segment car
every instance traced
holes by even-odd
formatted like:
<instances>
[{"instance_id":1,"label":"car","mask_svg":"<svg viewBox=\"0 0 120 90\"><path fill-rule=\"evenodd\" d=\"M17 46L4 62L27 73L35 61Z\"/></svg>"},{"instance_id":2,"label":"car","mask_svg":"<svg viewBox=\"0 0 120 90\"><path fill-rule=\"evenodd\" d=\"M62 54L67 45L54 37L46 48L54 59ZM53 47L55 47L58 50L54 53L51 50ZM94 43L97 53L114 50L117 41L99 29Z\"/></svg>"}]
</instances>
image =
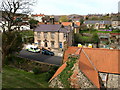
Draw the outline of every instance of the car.
<instances>
[{"instance_id":1,"label":"car","mask_svg":"<svg viewBox=\"0 0 120 90\"><path fill-rule=\"evenodd\" d=\"M42 54L54 56L54 53L48 50L44 49L42 49Z\"/></svg>"},{"instance_id":2,"label":"car","mask_svg":"<svg viewBox=\"0 0 120 90\"><path fill-rule=\"evenodd\" d=\"M40 49L36 46L32 45L28 45L27 47L26 45L26 50L32 52L36 53L40 53Z\"/></svg>"}]
</instances>

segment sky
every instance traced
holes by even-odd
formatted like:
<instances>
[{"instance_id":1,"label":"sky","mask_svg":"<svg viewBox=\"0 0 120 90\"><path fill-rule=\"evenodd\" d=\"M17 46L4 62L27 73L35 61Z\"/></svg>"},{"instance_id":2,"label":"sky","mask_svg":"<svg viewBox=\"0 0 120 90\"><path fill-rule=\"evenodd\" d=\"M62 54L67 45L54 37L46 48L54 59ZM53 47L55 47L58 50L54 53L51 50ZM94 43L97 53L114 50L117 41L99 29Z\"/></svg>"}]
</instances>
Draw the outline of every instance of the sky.
<instances>
[{"instance_id":1,"label":"sky","mask_svg":"<svg viewBox=\"0 0 120 90\"><path fill-rule=\"evenodd\" d=\"M118 11L118 3L120 0L37 0L36 4L32 7L33 11L32 13L34 14L38 14L42 13L40 14L51 15L64 15L77 14L81 15L94 14L100 14L113 13L117 13Z\"/></svg>"}]
</instances>

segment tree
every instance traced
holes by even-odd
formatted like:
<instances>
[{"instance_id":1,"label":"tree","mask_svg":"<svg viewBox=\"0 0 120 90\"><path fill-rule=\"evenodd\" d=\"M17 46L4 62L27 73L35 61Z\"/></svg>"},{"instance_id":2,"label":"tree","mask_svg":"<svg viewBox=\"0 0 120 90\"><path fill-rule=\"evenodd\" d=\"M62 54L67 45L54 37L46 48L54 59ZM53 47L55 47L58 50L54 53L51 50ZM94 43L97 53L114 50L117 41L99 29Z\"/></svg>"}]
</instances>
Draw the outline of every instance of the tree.
<instances>
[{"instance_id":1,"label":"tree","mask_svg":"<svg viewBox=\"0 0 120 90\"><path fill-rule=\"evenodd\" d=\"M80 24L82 25L84 23L84 19L80 19Z\"/></svg>"},{"instance_id":2,"label":"tree","mask_svg":"<svg viewBox=\"0 0 120 90\"><path fill-rule=\"evenodd\" d=\"M99 44L100 40L97 33L94 33L92 36L92 42L97 45L97 49L99 46Z\"/></svg>"},{"instance_id":3,"label":"tree","mask_svg":"<svg viewBox=\"0 0 120 90\"><path fill-rule=\"evenodd\" d=\"M22 14L21 15L20 18L24 17L23 16L31 11L29 7L35 3L35 1L31 0L3 0L1 6L2 7L1 10L3 11L2 16L2 17L4 21L4 22L0 22L1 23L2 23L2 31L3 29L2 38L2 62L4 66L5 58L8 56L12 53L20 51L22 47L22 43L21 36L19 32L20 32L20 26L22 22L20 21L22 20L18 20L14 18L17 16L18 12Z\"/></svg>"},{"instance_id":4,"label":"tree","mask_svg":"<svg viewBox=\"0 0 120 90\"><path fill-rule=\"evenodd\" d=\"M61 16L59 20L59 22L68 22L69 21L67 17L68 16Z\"/></svg>"},{"instance_id":5,"label":"tree","mask_svg":"<svg viewBox=\"0 0 120 90\"><path fill-rule=\"evenodd\" d=\"M35 26L36 28L36 24L37 25L39 21L37 20L31 19L29 20L30 26L30 27L32 30Z\"/></svg>"}]
</instances>

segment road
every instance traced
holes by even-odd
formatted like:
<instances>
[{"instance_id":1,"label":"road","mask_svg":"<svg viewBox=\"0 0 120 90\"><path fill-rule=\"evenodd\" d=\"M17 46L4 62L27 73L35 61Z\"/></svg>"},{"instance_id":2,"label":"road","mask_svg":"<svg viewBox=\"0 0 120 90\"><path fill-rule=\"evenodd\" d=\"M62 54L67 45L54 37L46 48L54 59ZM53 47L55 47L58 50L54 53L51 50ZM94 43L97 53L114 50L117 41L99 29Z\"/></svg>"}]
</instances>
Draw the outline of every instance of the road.
<instances>
[{"instance_id":1,"label":"road","mask_svg":"<svg viewBox=\"0 0 120 90\"><path fill-rule=\"evenodd\" d=\"M35 53L29 52L25 50L21 50L19 56L33 60L34 60L42 62L51 64L60 65L62 64L62 57L54 56L44 55L40 53Z\"/></svg>"}]
</instances>

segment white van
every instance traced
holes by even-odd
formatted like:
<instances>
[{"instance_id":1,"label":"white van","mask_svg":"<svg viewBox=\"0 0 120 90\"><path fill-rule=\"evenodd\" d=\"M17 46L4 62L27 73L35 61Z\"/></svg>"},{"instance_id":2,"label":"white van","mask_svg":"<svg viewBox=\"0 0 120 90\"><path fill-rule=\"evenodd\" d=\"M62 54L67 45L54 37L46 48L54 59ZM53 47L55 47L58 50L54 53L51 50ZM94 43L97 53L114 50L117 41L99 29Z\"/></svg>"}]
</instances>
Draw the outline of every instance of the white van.
<instances>
[{"instance_id":1,"label":"white van","mask_svg":"<svg viewBox=\"0 0 120 90\"><path fill-rule=\"evenodd\" d=\"M27 51L38 53L40 52L40 50L37 46L31 45L27 45L26 48Z\"/></svg>"}]
</instances>

